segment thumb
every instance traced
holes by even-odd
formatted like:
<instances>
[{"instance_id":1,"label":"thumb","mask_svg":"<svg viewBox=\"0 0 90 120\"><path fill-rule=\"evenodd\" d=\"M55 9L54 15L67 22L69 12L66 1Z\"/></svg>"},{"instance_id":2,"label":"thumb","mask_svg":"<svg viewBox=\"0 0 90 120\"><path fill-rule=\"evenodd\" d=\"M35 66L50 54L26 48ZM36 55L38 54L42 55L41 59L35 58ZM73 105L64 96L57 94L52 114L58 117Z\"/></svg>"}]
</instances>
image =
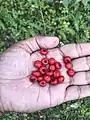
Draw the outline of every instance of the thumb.
<instances>
[{"instance_id":1,"label":"thumb","mask_svg":"<svg viewBox=\"0 0 90 120\"><path fill-rule=\"evenodd\" d=\"M35 37L34 37L30 39L24 40L23 42L29 49L30 47L31 52L33 52L40 49L41 48L52 48L56 47L59 43L59 38L57 37L43 36L37 36Z\"/></svg>"}]
</instances>

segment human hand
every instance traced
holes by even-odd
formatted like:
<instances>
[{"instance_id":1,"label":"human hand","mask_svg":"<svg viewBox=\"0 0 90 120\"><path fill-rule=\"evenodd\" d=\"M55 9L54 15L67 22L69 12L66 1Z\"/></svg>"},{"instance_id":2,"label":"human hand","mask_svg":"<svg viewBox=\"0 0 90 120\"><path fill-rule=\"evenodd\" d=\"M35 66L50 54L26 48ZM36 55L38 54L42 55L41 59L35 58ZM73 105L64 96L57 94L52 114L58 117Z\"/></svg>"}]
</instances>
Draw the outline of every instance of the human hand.
<instances>
[{"instance_id":1,"label":"human hand","mask_svg":"<svg viewBox=\"0 0 90 120\"><path fill-rule=\"evenodd\" d=\"M4 52L0 57L0 109L2 112L7 111L28 112L32 112L55 106L70 100L79 99L85 97L90 96L90 85L89 87L90 79L90 75L89 71L90 65L90 57L83 57L89 55L90 55L90 44L71 44L65 45L61 47L57 47L59 40L57 37L44 37L38 36L33 38L17 43L13 45ZM43 57L39 52L39 51L41 47L43 47L48 48L49 52L47 56L48 57L54 57L56 60L61 62L62 66L61 72L65 77L65 81L61 84L55 85L57 86L46 85L46 87L40 87L37 83L33 84L29 81L29 76L34 69L33 64L34 61ZM66 72L67 72L66 68L64 67L63 58L64 55L69 56L72 58L73 67L76 73L74 77L72 78L69 77Z\"/></svg>"}]
</instances>

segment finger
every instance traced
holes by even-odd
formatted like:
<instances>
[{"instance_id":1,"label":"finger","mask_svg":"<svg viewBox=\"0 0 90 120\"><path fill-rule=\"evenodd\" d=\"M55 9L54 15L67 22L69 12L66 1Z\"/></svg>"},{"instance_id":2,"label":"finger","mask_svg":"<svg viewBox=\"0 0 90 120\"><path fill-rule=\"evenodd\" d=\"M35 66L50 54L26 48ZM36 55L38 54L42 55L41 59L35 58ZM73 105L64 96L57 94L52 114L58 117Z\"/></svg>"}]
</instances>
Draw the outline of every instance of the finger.
<instances>
[{"instance_id":1,"label":"finger","mask_svg":"<svg viewBox=\"0 0 90 120\"><path fill-rule=\"evenodd\" d=\"M31 53L32 52L39 50L41 48L52 48L56 47L59 43L59 39L57 37L53 37L45 36L47 37L43 36L36 36L36 37L29 39L28 39L22 42L28 47L26 48L29 48Z\"/></svg>"},{"instance_id":2,"label":"finger","mask_svg":"<svg viewBox=\"0 0 90 120\"><path fill-rule=\"evenodd\" d=\"M90 57L83 57L81 58L80 58L72 60L73 68L76 72L81 71L85 71L90 70Z\"/></svg>"},{"instance_id":3,"label":"finger","mask_svg":"<svg viewBox=\"0 0 90 120\"><path fill-rule=\"evenodd\" d=\"M86 71L88 72L77 72L73 77L71 82L69 83L72 85L83 85L90 84L90 71Z\"/></svg>"},{"instance_id":4,"label":"finger","mask_svg":"<svg viewBox=\"0 0 90 120\"><path fill-rule=\"evenodd\" d=\"M64 102L72 100L79 99L90 96L90 85L87 85L83 86L71 86L66 89L66 95L64 101Z\"/></svg>"},{"instance_id":5,"label":"finger","mask_svg":"<svg viewBox=\"0 0 90 120\"><path fill-rule=\"evenodd\" d=\"M71 58L75 58L85 56L90 55L90 43L82 43L78 44L71 44L65 45L61 47L60 46L60 50L64 53L65 56L71 56Z\"/></svg>"}]
</instances>

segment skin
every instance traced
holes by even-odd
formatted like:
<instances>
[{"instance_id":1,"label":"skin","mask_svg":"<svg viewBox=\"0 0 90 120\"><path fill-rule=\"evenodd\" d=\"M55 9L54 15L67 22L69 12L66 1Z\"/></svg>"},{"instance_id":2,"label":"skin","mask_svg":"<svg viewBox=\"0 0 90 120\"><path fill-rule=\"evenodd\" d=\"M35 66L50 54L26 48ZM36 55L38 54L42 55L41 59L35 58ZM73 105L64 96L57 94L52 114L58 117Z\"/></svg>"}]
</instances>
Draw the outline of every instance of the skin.
<instances>
[{"instance_id":1,"label":"skin","mask_svg":"<svg viewBox=\"0 0 90 120\"><path fill-rule=\"evenodd\" d=\"M0 59L0 111L3 112L11 111L22 112L26 112L28 113L56 106L65 102L85 97L90 96L90 84L89 86L90 80L90 56L89 58L90 52L90 43L86 44L87 43L75 44L71 44L65 45L61 47L57 47L59 40L57 37L48 37L36 36L36 37L14 44L3 53L1 54ZM47 84L46 87L41 87L36 83L34 84L29 81L29 76L33 70L36 70L33 66L33 62L38 59L39 60L44 57L39 53L39 49L43 47L48 48L49 52L45 57L49 57L47 58L53 57L62 64L61 73L61 74L65 76L65 79L63 83L55 86ZM72 78L67 75L67 70L64 65L63 60L64 55L65 56L70 56L72 59L73 69L74 69L76 73L74 77Z\"/></svg>"}]
</instances>

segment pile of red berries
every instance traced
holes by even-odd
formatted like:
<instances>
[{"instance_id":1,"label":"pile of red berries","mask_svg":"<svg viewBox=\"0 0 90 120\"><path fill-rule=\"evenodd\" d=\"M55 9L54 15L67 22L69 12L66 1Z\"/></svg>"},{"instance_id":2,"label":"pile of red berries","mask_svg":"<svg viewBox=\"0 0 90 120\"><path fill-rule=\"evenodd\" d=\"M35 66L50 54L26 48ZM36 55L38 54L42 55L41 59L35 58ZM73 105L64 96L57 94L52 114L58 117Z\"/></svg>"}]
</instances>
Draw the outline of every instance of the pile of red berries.
<instances>
[{"instance_id":1,"label":"pile of red berries","mask_svg":"<svg viewBox=\"0 0 90 120\"><path fill-rule=\"evenodd\" d=\"M34 63L34 67L38 68L36 69L38 70L33 71L30 77L30 81L32 82L36 82L37 81L41 87L45 87L47 83L52 84L50 85L55 85L59 83L62 83L64 80L64 76L62 75L61 74L60 70L62 66L60 62L56 61L54 58L48 58L50 59L46 58L42 58L41 60L36 60ZM71 58L69 56L65 56L63 60L64 60L65 66L68 70L67 72L69 76L72 76L70 77L74 76L75 73L73 69L71 68L73 67L71 63ZM48 54L48 49L42 48L40 51L41 54L44 55Z\"/></svg>"},{"instance_id":2,"label":"pile of red berries","mask_svg":"<svg viewBox=\"0 0 90 120\"><path fill-rule=\"evenodd\" d=\"M70 57L69 56L65 56L63 59L63 60L65 64L66 69L67 67L67 74L71 77L73 77L75 73L75 71L73 69L72 61Z\"/></svg>"}]
</instances>

